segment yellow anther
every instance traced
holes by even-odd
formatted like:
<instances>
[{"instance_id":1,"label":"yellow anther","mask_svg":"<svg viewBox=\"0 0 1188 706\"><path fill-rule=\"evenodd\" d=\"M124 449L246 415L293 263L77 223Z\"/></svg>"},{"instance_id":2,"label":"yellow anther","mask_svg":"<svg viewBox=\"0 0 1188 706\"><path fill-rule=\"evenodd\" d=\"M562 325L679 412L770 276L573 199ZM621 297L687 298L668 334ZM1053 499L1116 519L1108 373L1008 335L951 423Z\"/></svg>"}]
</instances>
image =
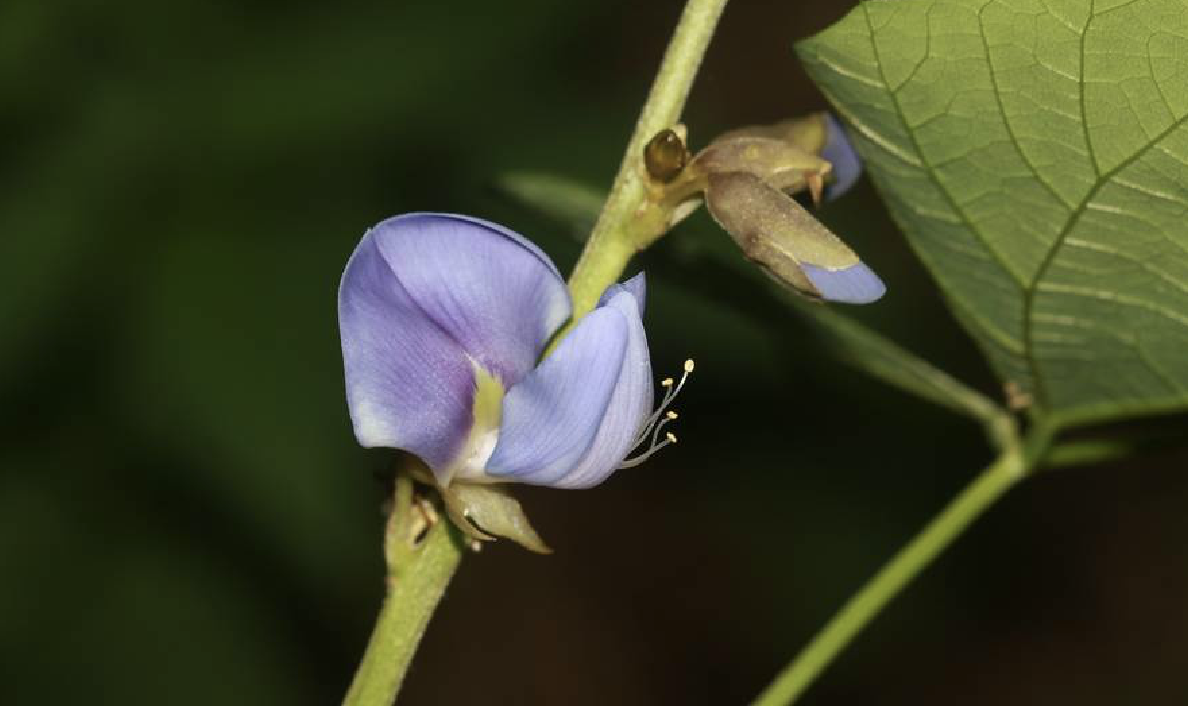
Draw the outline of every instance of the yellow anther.
<instances>
[{"instance_id":1,"label":"yellow anther","mask_svg":"<svg viewBox=\"0 0 1188 706\"><path fill-rule=\"evenodd\" d=\"M646 444L646 448L636 455L623 461L617 468L629 468L641 464L662 448L677 442L677 437L671 432L664 432L663 428L670 422L678 419L678 413L668 408L683 387L694 367L693 359L687 359L684 364L684 372L678 382L671 377L661 380L660 384L664 389L663 398L657 408L643 421L633 444L634 449ZM657 443L661 433L665 433L664 440Z\"/></svg>"}]
</instances>

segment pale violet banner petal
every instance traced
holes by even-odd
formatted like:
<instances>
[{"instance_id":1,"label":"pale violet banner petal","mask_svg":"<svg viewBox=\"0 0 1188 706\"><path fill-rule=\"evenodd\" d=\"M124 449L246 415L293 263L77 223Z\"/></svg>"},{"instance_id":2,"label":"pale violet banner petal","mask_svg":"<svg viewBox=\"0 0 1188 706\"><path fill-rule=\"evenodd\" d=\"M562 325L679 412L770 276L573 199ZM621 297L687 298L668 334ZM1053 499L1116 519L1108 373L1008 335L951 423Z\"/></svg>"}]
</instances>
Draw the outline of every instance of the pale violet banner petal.
<instances>
[{"instance_id":1,"label":"pale violet banner petal","mask_svg":"<svg viewBox=\"0 0 1188 706\"><path fill-rule=\"evenodd\" d=\"M600 307L584 317L541 365L505 395L499 441L487 465L487 474L516 481L544 485L560 485L590 447L605 416L622 369L629 336L627 319L617 307Z\"/></svg>"},{"instance_id":2,"label":"pale violet banner petal","mask_svg":"<svg viewBox=\"0 0 1188 706\"><path fill-rule=\"evenodd\" d=\"M599 484L613 472L636 445L637 437L652 411L654 393L650 355L641 316L644 302L645 281L642 273L623 284L608 287L606 308L618 310L627 321L627 347L617 381L606 412L590 447L576 465L554 485L569 488L583 488Z\"/></svg>"},{"instance_id":3,"label":"pale violet banner petal","mask_svg":"<svg viewBox=\"0 0 1188 706\"><path fill-rule=\"evenodd\" d=\"M502 226L469 217L445 214L413 213L385 220L370 231L393 273L425 315L459 343L469 356L497 376L508 389L531 371L550 336L570 316L571 306L565 283L547 257L532 243Z\"/></svg>"},{"instance_id":4,"label":"pale violet banner petal","mask_svg":"<svg viewBox=\"0 0 1188 706\"><path fill-rule=\"evenodd\" d=\"M462 348L435 323L426 317L395 276L376 244L373 232L365 235L345 268L339 290L338 307L348 406L358 441L362 446L402 448L419 455L434 471L446 468L460 451L470 429L475 381L473 368Z\"/></svg>"}]
</instances>

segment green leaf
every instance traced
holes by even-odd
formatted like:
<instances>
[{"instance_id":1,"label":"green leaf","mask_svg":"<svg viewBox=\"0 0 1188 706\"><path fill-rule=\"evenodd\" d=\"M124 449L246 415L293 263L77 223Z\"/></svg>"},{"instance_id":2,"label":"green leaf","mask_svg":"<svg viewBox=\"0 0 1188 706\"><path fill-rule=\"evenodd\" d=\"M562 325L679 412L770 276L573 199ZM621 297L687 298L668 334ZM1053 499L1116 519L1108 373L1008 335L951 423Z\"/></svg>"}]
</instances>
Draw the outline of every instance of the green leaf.
<instances>
[{"instance_id":1,"label":"green leaf","mask_svg":"<svg viewBox=\"0 0 1188 706\"><path fill-rule=\"evenodd\" d=\"M1087 421L1188 407L1188 125L1188 13L1180 0L899 0L865 2L828 30L797 45L806 69L850 124L855 143L893 215L1000 376L1032 397L1039 412L1055 412L1064 422Z\"/></svg>"}]
</instances>

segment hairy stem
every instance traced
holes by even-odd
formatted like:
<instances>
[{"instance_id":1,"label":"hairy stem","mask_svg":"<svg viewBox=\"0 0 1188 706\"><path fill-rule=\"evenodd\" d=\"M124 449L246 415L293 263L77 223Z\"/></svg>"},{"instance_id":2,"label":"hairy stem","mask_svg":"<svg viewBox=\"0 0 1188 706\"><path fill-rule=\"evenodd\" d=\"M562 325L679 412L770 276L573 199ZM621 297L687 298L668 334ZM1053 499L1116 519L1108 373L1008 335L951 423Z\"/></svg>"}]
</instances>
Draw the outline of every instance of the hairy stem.
<instances>
[{"instance_id":1,"label":"hairy stem","mask_svg":"<svg viewBox=\"0 0 1188 706\"><path fill-rule=\"evenodd\" d=\"M393 506L385 536L385 553L388 567L387 592L366 651L343 703L347 706L389 706L394 700L416 649L429 621L461 559L462 545L459 535L442 516L430 524L432 510L416 499L411 478L402 473L397 479Z\"/></svg>"},{"instance_id":2,"label":"hairy stem","mask_svg":"<svg viewBox=\"0 0 1188 706\"><path fill-rule=\"evenodd\" d=\"M794 703L820 674L881 610L981 515L1032 469L1038 466L1038 462L1050 445L1055 429L1038 423L1029 433L1026 443L1021 443L1017 435L1002 449L998 458L953 500L914 538L905 546L865 585L856 593L754 702L752 706L783 706Z\"/></svg>"},{"instance_id":3,"label":"hairy stem","mask_svg":"<svg viewBox=\"0 0 1188 706\"><path fill-rule=\"evenodd\" d=\"M661 235L667 224L657 224L639 216L648 199L642 159L645 146L656 133L677 123L705 52L727 0L689 0L669 45L604 206L569 281L574 306L573 321L577 320L593 308L602 292L619 278L631 257Z\"/></svg>"}]
</instances>

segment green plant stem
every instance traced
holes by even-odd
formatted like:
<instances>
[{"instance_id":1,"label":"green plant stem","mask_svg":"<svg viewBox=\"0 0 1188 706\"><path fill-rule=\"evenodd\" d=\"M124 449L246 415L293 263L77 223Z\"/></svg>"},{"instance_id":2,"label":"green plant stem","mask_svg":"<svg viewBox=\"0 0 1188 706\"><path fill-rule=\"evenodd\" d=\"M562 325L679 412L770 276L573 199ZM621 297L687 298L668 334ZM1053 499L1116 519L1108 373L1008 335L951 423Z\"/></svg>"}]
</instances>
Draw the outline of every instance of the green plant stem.
<instances>
[{"instance_id":1,"label":"green plant stem","mask_svg":"<svg viewBox=\"0 0 1188 706\"><path fill-rule=\"evenodd\" d=\"M865 585L856 593L754 702L752 706L783 706L794 703L834 659L888 603L962 533L977 518L1033 468L1049 447L1055 429L1038 423L1028 436L1026 443L1020 443L1017 435L1003 448L998 458L953 500L914 538L905 546Z\"/></svg>"},{"instance_id":2,"label":"green plant stem","mask_svg":"<svg viewBox=\"0 0 1188 706\"><path fill-rule=\"evenodd\" d=\"M727 0L688 0L655 79L603 208L569 281L573 302L573 321L578 320L594 307L605 288L617 280L634 254L662 235L667 223L658 224L639 217L648 197L642 161L644 147L653 136L678 122L704 54Z\"/></svg>"},{"instance_id":3,"label":"green plant stem","mask_svg":"<svg viewBox=\"0 0 1188 706\"><path fill-rule=\"evenodd\" d=\"M604 289L619 278L631 256L662 234L663 230L640 229L637 214L648 199L642 172L642 150L656 132L676 124L726 0L688 0L648 97L607 200L569 282L574 301L573 322L591 310ZM388 572L388 592L362 661L344 701L344 706L389 706L394 702L404 675L431 616L460 561L463 548L455 530L442 518L418 542L412 543L409 532L416 529L416 512L411 481L402 474L398 479L395 501L385 543Z\"/></svg>"},{"instance_id":4,"label":"green plant stem","mask_svg":"<svg viewBox=\"0 0 1188 706\"><path fill-rule=\"evenodd\" d=\"M367 648L344 701L344 706L390 706L394 701L415 651L430 619L461 559L463 548L461 538L443 516L426 529L425 512L415 498L412 480L403 472L397 478L394 501L385 536L385 553L388 567L387 593Z\"/></svg>"}]
</instances>

